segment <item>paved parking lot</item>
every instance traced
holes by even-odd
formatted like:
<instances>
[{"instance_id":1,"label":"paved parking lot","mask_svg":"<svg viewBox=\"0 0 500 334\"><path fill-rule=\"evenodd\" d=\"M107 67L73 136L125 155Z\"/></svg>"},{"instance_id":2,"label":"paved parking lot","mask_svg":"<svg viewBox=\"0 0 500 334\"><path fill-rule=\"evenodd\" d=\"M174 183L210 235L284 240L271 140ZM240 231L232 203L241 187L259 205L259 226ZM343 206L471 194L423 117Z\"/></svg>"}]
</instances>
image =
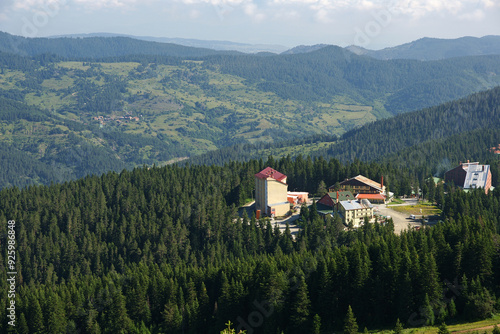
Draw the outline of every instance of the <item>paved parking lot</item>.
<instances>
[{"instance_id":1,"label":"paved parking lot","mask_svg":"<svg viewBox=\"0 0 500 334\"><path fill-rule=\"evenodd\" d=\"M402 230L414 228L418 226L422 226L421 222L410 219L408 214L404 214L397 211L393 210L385 205L374 205L378 211L374 212L384 216L390 216L393 220L395 233L400 234ZM409 205L411 204L406 204Z\"/></svg>"}]
</instances>

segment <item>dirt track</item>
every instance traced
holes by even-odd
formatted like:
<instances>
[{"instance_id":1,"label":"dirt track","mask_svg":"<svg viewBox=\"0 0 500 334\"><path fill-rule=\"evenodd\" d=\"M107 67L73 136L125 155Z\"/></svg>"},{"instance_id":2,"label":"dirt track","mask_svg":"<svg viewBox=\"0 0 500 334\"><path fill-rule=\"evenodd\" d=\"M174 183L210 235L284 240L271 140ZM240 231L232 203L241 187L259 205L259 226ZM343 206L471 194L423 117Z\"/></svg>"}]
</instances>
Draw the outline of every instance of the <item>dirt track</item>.
<instances>
[{"instance_id":1,"label":"dirt track","mask_svg":"<svg viewBox=\"0 0 500 334\"><path fill-rule=\"evenodd\" d=\"M466 333L479 331L484 330L490 329L494 328L495 325L492 325L488 326L477 328L470 329L466 330L456 331L452 331L452 333Z\"/></svg>"}]
</instances>

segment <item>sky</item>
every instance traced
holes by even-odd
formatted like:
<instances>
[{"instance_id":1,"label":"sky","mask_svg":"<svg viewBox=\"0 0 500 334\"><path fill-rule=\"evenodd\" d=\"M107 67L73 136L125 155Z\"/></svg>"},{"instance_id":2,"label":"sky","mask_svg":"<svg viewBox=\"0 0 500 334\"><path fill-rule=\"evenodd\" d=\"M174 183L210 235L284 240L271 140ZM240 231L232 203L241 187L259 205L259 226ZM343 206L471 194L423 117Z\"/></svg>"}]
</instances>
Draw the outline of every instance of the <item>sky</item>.
<instances>
[{"instance_id":1,"label":"sky","mask_svg":"<svg viewBox=\"0 0 500 334\"><path fill-rule=\"evenodd\" d=\"M378 49L403 44L423 37L452 38L471 36L500 35L500 0L0 0L0 30L15 35L30 37L43 37L57 35L106 32L139 36L190 38L208 40L221 40L254 44L275 44L291 47L299 45L332 44L341 46L356 45L372 49Z\"/></svg>"}]
</instances>

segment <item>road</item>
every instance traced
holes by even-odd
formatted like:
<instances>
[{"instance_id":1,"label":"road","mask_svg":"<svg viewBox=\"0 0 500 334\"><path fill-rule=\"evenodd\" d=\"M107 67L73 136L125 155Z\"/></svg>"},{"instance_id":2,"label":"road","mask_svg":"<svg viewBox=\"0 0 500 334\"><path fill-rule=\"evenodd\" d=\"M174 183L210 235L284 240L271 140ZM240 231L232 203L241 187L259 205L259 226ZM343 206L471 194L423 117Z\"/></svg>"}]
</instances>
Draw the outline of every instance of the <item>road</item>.
<instances>
[{"instance_id":1,"label":"road","mask_svg":"<svg viewBox=\"0 0 500 334\"><path fill-rule=\"evenodd\" d=\"M276 220L273 218L271 218L271 223L273 227L277 225L278 223L279 228L282 233L284 232L286 228L286 224L288 223L293 239L299 233L300 229L294 222L300 218L300 207L295 213L288 217L282 220Z\"/></svg>"},{"instance_id":2,"label":"road","mask_svg":"<svg viewBox=\"0 0 500 334\"><path fill-rule=\"evenodd\" d=\"M418 226L422 226L421 223L414 220L409 219L409 215L401 213L397 211L393 210L385 205L377 205L378 211L379 214L385 216L391 216L394 224L394 229L395 233L400 234L404 230Z\"/></svg>"},{"instance_id":3,"label":"road","mask_svg":"<svg viewBox=\"0 0 500 334\"><path fill-rule=\"evenodd\" d=\"M409 228L413 228L418 226L422 226L421 222L417 220L410 219L409 214L401 213L390 208L396 206L400 206L417 205L418 201L415 199L402 199L406 202L402 204L396 204L388 206L386 205L374 205L378 210L378 214L385 216L390 216L393 220L395 233L400 234L404 230L408 230ZM438 222L437 221L431 221L427 224L432 225Z\"/></svg>"}]
</instances>

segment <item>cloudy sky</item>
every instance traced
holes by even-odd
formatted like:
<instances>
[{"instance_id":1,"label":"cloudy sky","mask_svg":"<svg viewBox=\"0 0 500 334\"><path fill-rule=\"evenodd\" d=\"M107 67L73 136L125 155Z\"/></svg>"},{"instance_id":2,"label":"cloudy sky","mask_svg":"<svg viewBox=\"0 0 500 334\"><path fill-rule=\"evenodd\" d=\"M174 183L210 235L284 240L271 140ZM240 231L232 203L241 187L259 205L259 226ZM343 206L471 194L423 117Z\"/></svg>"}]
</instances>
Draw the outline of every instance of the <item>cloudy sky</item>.
<instances>
[{"instance_id":1,"label":"cloudy sky","mask_svg":"<svg viewBox=\"0 0 500 334\"><path fill-rule=\"evenodd\" d=\"M308 45L322 43L344 46L355 44L372 49L378 49L408 42L424 37L453 38L468 36L500 35L500 0L0 0L0 30L13 34L29 37L40 37L67 34L104 32L157 37L174 37L230 41L257 44L278 44L290 47L303 44Z\"/></svg>"}]
</instances>

